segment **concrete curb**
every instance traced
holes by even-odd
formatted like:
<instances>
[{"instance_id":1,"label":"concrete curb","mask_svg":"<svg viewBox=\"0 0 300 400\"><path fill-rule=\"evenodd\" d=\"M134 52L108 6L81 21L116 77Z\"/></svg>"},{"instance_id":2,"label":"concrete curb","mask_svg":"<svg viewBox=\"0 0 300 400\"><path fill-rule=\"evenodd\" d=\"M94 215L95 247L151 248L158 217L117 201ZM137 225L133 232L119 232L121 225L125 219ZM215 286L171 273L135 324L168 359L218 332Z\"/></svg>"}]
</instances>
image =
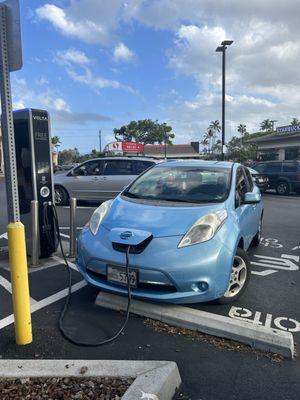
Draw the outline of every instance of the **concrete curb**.
<instances>
[{"instance_id":1,"label":"concrete curb","mask_svg":"<svg viewBox=\"0 0 300 400\"><path fill-rule=\"evenodd\" d=\"M290 332L286 332L258 325L252 324L246 321L237 320L232 318L202 311L182 306L149 303L137 300L132 300L131 305L131 312L135 314L154 319L174 326L186 328L224 338L235 340L261 350L280 354L287 358L293 358L294 354L294 343L293 336ZM115 310L126 310L127 298L103 292L100 292L96 299L96 305Z\"/></svg>"},{"instance_id":2,"label":"concrete curb","mask_svg":"<svg viewBox=\"0 0 300 400\"><path fill-rule=\"evenodd\" d=\"M0 378L15 378L38 377L64 377L68 376L83 377L113 377L134 378L135 380L123 396L121 400L134 400L142 398L142 392L154 395L160 400L171 400L181 383L180 375L176 363L167 361L140 361L106 360L102 361L98 360L0 360ZM87 367L86 374L81 372L82 367Z\"/></svg>"}]
</instances>

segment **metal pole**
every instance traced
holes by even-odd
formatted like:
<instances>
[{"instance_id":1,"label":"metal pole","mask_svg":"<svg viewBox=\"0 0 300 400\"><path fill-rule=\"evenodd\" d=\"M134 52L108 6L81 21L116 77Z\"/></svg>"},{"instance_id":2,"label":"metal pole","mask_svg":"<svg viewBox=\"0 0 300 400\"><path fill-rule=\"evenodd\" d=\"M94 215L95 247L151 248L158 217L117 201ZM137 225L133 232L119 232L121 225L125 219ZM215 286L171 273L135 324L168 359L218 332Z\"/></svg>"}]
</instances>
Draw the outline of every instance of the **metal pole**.
<instances>
[{"instance_id":1,"label":"metal pole","mask_svg":"<svg viewBox=\"0 0 300 400\"><path fill-rule=\"evenodd\" d=\"M99 148L100 150L99 151L101 152L102 147L101 138L102 140L101 135L102 133L100 128L99 133Z\"/></svg>"},{"instance_id":2,"label":"metal pole","mask_svg":"<svg viewBox=\"0 0 300 400\"><path fill-rule=\"evenodd\" d=\"M32 200L31 203L31 224L32 228L31 243L31 265L36 267L39 263L39 221L38 210L39 202L36 200Z\"/></svg>"},{"instance_id":3,"label":"metal pole","mask_svg":"<svg viewBox=\"0 0 300 400\"><path fill-rule=\"evenodd\" d=\"M223 47L222 58L222 149L221 156L223 162L224 160L224 155L225 135L225 72L226 52L226 46Z\"/></svg>"},{"instance_id":4,"label":"metal pole","mask_svg":"<svg viewBox=\"0 0 300 400\"><path fill-rule=\"evenodd\" d=\"M1 93L2 123L2 130L5 174L7 197L8 224L7 229L8 236L9 262L11 277L15 331L16 343L20 345L25 345L32 342L32 334L28 274L25 235L24 225L20 221L17 174L15 148L11 92L10 83L8 54L7 33L7 6L1 3L0 6L0 89Z\"/></svg>"},{"instance_id":5,"label":"metal pole","mask_svg":"<svg viewBox=\"0 0 300 400\"><path fill-rule=\"evenodd\" d=\"M75 198L70 198L70 240L69 257L74 258L76 253L76 238L77 234L76 223L76 215L77 199Z\"/></svg>"},{"instance_id":6,"label":"metal pole","mask_svg":"<svg viewBox=\"0 0 300 400\"><path fill-rule=\"evenodd\" d=\"M3 149L5 172L7 199L8 222L16 222L20 221L17 174L15 150L14 129L12 109L12 103L10 82L9 67L7 42L6 5L0 4L0 62L0 85L1 97L2 119L1 117L2 133Z\"/></svg>"}]
</instances>

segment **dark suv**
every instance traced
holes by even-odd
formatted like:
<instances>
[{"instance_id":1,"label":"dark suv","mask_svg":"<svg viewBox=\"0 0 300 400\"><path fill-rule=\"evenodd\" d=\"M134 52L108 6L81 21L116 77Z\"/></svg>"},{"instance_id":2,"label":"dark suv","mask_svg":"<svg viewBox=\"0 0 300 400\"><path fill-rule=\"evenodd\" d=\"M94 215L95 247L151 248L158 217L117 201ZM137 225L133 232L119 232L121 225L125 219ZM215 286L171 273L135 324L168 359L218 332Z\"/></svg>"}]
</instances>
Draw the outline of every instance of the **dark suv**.
<instances>
[{"instance_id":1,"label":"dark suv","mask_svg":"<svg viewBox=\"0 0 300 400\"><path fill-rule=\"evenodd\" d=\"M286 195L293 191L300 192L300 161L274 161L258 162L252 167L257 171L266 175L269 179L269 189L275 189L278 194L282 195Z\"/></svg>"}]
</instances>

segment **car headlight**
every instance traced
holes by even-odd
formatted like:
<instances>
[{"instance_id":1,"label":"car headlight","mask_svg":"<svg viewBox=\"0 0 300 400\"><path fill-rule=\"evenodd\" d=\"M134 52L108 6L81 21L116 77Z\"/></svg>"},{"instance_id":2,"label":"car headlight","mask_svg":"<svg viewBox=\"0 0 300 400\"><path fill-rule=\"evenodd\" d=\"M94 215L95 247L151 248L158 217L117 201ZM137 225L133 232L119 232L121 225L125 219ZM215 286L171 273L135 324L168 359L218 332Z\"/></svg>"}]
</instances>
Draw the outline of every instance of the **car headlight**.
<instances>
[{"instance_id":1,"label":"car headlight","mask_svg":"<svg viewBox=\"0 0 300 400\"><path fill-rule=\"evenodd\" d=\"M197 220L188 231L181 240L178 246L178 248L184 247L204 242L209 240L213 238L216 233L220 228L226 219L227 217L227 210L221 210L207 215L206 215Z\"/></svg>"},{"instance_id":2,"label":"car headlight","mask_svg":"<svg viewBox=\"0 0 300 400\"><path fill-rule=\"evenodd\" d=\"M100 224L105 216L109 210L111 206L112 202L112 200L108 200L101 204L94 212L89 222L89 228L93 235L96 235L99 228Z\"/></svg>"}]
</instances>

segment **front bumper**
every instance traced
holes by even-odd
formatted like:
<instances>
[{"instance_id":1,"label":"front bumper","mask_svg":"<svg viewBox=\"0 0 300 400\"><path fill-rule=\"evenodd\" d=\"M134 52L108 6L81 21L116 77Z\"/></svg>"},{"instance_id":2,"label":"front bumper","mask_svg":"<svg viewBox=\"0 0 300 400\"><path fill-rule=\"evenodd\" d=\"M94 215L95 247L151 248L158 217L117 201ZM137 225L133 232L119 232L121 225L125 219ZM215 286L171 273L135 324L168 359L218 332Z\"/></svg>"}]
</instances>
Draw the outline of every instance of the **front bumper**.
<instances>
[{"instance_id":1,"label":"front bumper","mask_svg":"<svg viewBox=\"0 0 300 400\"><path fill-rule=\"evenodd\" d=\"M161 302L180 303L191 303L211 301L222 296L227 288L233 260L235 249L230 249L225 245L226 231L224 225L214 238L207 242L178 249L178 244L182 236L176 236L153 238L141 254L129 254L130 267L139 270L139 284L137 288L132 289L132 296L138 299ZM112 293L123 295L127 295L127 288L107 281L106 274L107 265L125 267L125 253L113 249L112 243L109 239L109 231L101 225L96 236L92 235L87 227L83 230L78 240L76 263L79 270L88 283L101 289Z\"/></svg>"}]
</instances>

